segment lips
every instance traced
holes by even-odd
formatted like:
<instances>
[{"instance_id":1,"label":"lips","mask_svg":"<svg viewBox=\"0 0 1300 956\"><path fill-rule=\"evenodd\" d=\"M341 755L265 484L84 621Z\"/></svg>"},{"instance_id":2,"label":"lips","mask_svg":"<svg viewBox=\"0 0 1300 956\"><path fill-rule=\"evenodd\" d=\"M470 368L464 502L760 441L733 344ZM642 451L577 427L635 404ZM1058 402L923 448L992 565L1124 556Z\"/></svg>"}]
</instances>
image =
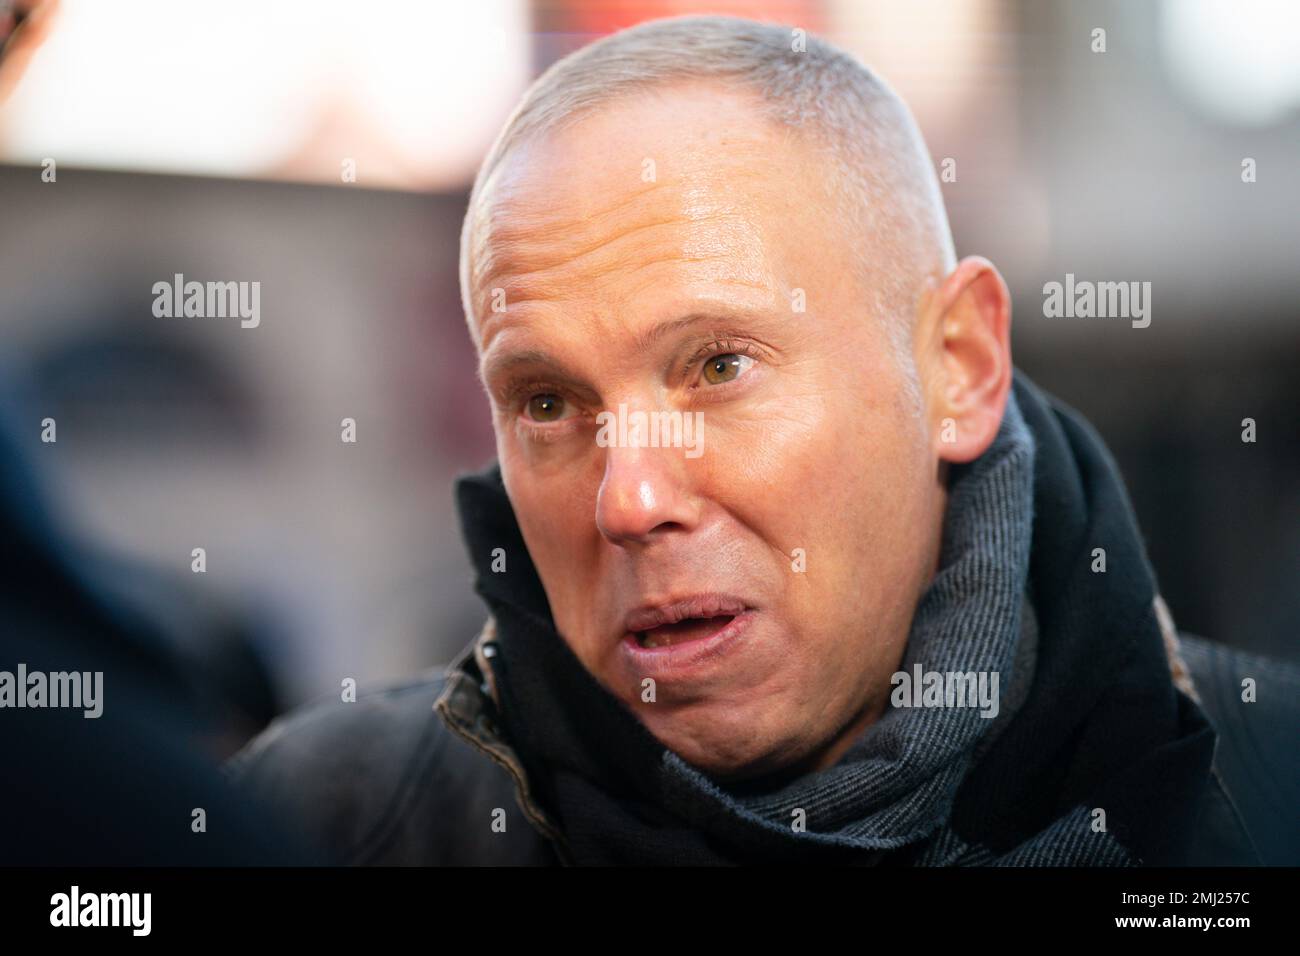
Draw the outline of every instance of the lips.
<instances>
[{"instance_id":1,"label":"lips","mask_svg":"<svg viewBox=\"0 0 1300 956\"><path fill-rule=\"evenodd\" d=\"M662 604L642 607L629 613L625 620L625 631L633 636L638 646L645 649L664 648L706 639L725 629L733 619L749 610L750 606L744 601L729 595L708 593L695 595Z\"/></svg>"}]
</instances>

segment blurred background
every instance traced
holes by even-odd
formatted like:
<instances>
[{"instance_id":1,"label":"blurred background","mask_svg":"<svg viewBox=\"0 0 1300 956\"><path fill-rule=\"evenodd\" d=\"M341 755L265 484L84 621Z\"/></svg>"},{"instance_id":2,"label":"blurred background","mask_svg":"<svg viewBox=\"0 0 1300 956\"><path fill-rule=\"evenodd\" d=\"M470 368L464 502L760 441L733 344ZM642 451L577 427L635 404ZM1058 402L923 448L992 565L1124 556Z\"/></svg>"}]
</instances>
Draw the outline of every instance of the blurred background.
<instances>
[{"instance_id":1,"label":"blurred background","mask_svg":"<svg viewBox=\"0 0 1300 956\"><path fill-rule=\"evenodd\" d=\"M1088 416L1117 456L1164 593L1179 627L1251 651L1300 660L1300 53L1300 5L1284 0L1101 2L970 0L723 2L552 0L348 4L308 0L63 0L31 13L21 0L0 0L0 23L19 26L0 78L0 403L13 414L13 434L69 538L91 555L96 588L147 613L225 695L227 753L276 713L309 699L444 662L472 638L482 620L452 508L451 479L493 456L489 406L476 382L457 289L457 237L474 169L525 86L554 59L602 35L645 19L690 12L726 12L802 26L855 53L893 85L914 109L937 165L952 158L957 178L943 186L959 254L983 253L1000 267L1014 293L1013 354L1034 380ZM1044 319L1042 286L1069 273L1081 279L1152 282L1152 323ZM155 318L152 285L179 272L187 279L261 282L261 326L243 330L237 319ZM339 441L342 418L357 421L356 445ZM1257 442L1242 443L1242 418L1257 421ZM44 418L57 421L57 442L40 441ZM206 572L192 573L192 549L206 549Z\"/></svg>"}]
</instances>

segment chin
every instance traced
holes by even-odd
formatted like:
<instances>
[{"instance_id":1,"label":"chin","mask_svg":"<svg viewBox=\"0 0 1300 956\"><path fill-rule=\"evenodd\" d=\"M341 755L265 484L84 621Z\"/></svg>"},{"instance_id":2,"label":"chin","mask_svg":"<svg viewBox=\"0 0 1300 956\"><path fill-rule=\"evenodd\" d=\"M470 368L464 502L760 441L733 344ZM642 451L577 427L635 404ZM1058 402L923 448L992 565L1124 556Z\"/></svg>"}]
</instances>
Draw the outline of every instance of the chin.
<instances>
[{"instance_id":1,"label":"chin","mask_svg":"<svg viewBox=\"0 0 1300 956\"><path fill-rule=\"evenodd\" d=\"M740 781L773 773L801 759L796 742L783 744L756 730L758 720L746 720L731 706L724 715L709 712L711 708L697 708L691 715L658 713L647 717L643 709L640 718L657 740L689 764L714 778L724 781Z\"/></svg>"}]
</instances>

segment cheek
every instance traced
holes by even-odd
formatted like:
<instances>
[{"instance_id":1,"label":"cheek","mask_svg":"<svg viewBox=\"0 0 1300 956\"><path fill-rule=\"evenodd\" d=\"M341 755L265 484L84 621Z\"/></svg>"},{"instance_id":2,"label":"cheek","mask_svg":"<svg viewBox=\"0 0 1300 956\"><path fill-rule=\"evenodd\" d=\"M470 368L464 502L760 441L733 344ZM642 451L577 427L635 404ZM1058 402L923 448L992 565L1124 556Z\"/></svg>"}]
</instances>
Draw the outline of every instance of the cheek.
<instances>
[{"instance_id":1,"label":"cheek","mask_svg":"<svg viewBox=\"0 0 1300 956\"><path fill-rule=\"evenodd\" d=\"M722 460L735 460L736 467L713 486L725 489L732 511L781 557L788 609L802 620L823 622L828 639L843 641L843 627L862 629L863 616L876 621L894 591L910 589L915 555L923 550L924 518L930 476L923 422L896 402L888 369L869 368L850 381L841 376L838 387L829 389L802 383L759 410L761 416L745 418L745 434L734 427L714 446ZM799 574L791 566L794 548L804 549L805 571ZM735 442L735 454L728 454L727 442Z\"/></svg>"},{"instance_id":2,"label":"cheek","mask_svg":"<svg viewBox=\"0 0 1300 956\"><path fill-rule=\"evenodd\" d=\"M792 547L829 547L835 552L861 544L864 534L902 519L894 511L909 512L924 488L926 439L920 421L904 413L879 382L870 387L861 381L842 382L831 390L808 382L786 389L780 397L746 410L744 417L723 423L711 433L709 492L787 555Z\"/></svg>"},{"instance_id":3,"label":"cheek","mask_svg":"<svg viewBox=\"0 0 1300 956\"><path fill-rule=\"evenodd\" d=\"M561 469L550 471L536 469L510 439L498 442L498 455L506 488L530 557L541 579L557 625L567 638L579 632L588 600L601 590L593 586L590 579L600 575L599 559L592 549L599 544L594 522L594 498L588 490L577 488L572 471Z\"/></svg>"},{"instance_id":4,"label":"cheek","mask_svg":"<svg viewBox=\"0 0 1300 956\"><path fill-rule=\"evenodd\" d=\"M807 505L807 494L833 461L836 425L829 417L832 411L822 390L796 377L766 389L764 400L747 403L712 417L706 411L706 450L699 463L707 469L707 494L741 517L750 526L766 536L789 524Z\"/></svg>"},{"instance_id":5,"label":"cheek","mask_svg":"<svg viewBox=\"0 0 1300 956\"><path fill-rule=\"evenodd\" d=\"M565 482L558 476L548 476L529 469L527 465L507 458L502 458L503 477L512 506L529 551L544 581L551 576L549 572L566 562L565 556L575 560L580 552L582 532L590 522L590 516L584 509L581 497L570 492L571 482Z\"/></svg>"},{"instance_id":6,"label":"cheek","mask_svg":"<svg viewBox=\"0 0 1300 956\"><path fill-rule=\"evenodd\" d=\"M550 482L539 480L529 467L526 457L520 454L510 438L498 438L498 457L506 490L530 556L549 593L548 569L554 566L556 553L563 551L562 538L556 536L566 527L563 513L565 500L551 493Z\"/></svg>"}]
</instances>

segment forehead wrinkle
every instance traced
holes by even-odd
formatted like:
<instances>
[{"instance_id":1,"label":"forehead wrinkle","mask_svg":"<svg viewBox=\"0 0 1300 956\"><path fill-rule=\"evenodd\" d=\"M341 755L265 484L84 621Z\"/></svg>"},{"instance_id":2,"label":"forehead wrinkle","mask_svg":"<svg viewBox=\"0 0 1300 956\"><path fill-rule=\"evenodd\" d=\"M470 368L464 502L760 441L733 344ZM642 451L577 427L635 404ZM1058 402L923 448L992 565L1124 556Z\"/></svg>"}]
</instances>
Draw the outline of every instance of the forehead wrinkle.
<instances>
[{"instance_id":1,"label":"forehead wrinkle","mask_svg":"<svg viewBox=\"0 0 1300 956\"><path fill-rule=\"evenodd\" d=\"M646 231L674 224L678 221L674 218L634 225L586 243L576 250L563 248L564 239L499 241L492 253L491 265L482 278L487 282L505 277L510 279L506 293L513 289L520 291L530 284L545 285L545 276L576 266L584 260L597 255L603 251L616 255L608 248Z\"/></svg>"},{"instance_id":2,"label":"forehead wrinkle","mask_svg":"<svg viewBox=\"0 0 1300 956\"><path fill-rule=\"evenodd\" d=\"M770 292L770 284L756 280L754 266L747 258L739 259L734 253L714 252L684 252L674 250L658 255L621 253L604 264L598 274L601 278L616 274L618 283L616 294L621 299L636 300L639 289L662 287L665 280L655 267L718 264L724 268L710 270L702 276L683 277L683 284L702 279L739 284ZM515 293L508 298L512 309L533 302L557 304L571 287L581 288L591 279L586 275L565 276L559 272L573 263L550 270L510 277L507 288ZM648 270L656 270L656 275L642 276Z\"/></svg>"},{"instance_id":3,"label":"forehead wrinkle","mask_svg":"<svg viewBox=\"0 0 1300 956\"><path fill-rule=\"evenodd\" d=\"M499 200L487 217L489 221L477 245L480 251L487 252L493 246L515 251L515 255L527 262L531 246L541 247L534 255L544 264L549 264L546 247L562 247L553 258L557 261L580 257L604 245L657 226L705 223L734 212L734 200L700 183L687 181L673 184L667 213L657 201L659 194L669 186L659 184L621 199L601 209L573 213L573 203L553 203L540 211L533 211L533 203L517 200ZM578 246L576 251L563 250L566 243ZM557 215L557 205L565 211Z\"/></svg>"},{"instance_id":4,"label":"forehead wrinkle","mask_svg":"<svg viewBox=\"0 0 1300 956\"><path fill-rule=\"evenodd\" d=\"M585 190L578 198L586 202L570 202L562 208L578 211L566 217L554 217L555 204L537 200L533 195L540 189L524 180L498 187L495 194L484 197L487 207L483 217L486 235L510 242L520 236L524 237L540 229L560 233L581 231L589 222L607 219L649 199L666 187L664 183L653 182L638 190L619 193L617 198L601 207L591 208L592 197L600 193L600 188ZM564 177L552 177L561 181Z\"/></svg>"},{"instance_id":5,"label":"forehead wrinkle","mask_svg":"<svg viewBox=\"0 0 1300 956\"><path fill-rule=\"evenodd\" d=\"M543 203L529 197L529 192L538 192L523 182L497 188L496 193L483 197L475 235L474 252L490 262L503 258L501 250L528 249L531 240L540 235L546 237L541 244L562 244L568 241L580 241L584 233L591 233L595 224L616 216L637 204L642 203L663 187L658 182L630 194L624 193L603 208L582 210L574 215L575 203ZM481 266L475 270L482 278L500 270ZM670 222L675 218L661 215L646 225ZM556 215L556 207L571 211L568 215ZM600 244L587 242L584 250ZM588 191L583 197L589 199L592 191Z\"/></svg>"},{"instance_id":6,"label":"forehead wrinkle","mask_svg":"<svg viewBox=\"0 0 1300 956\"><path fill-rule=\"evenodd\" d=\"M742 273L749 281L768 253L747 223L726 212L684 220L676 218L631 226L613 235L607 235L577 251L557 251L552 255L511 246L497 247L483 285L504 287L509 308L531 300L548 301L563 297L567 287L588 285L593 279L619 273L626 279L657 265L720 262L735 267L717 274L714 278L733 278ZM678 226L689 226L706 222L734 223L739 229L727 229L725 235L702 235L689 231L650 239L645 235L652 230ZM651 250L643 249L636 239L657 247Z\"/></svg>"}]
</instances>

